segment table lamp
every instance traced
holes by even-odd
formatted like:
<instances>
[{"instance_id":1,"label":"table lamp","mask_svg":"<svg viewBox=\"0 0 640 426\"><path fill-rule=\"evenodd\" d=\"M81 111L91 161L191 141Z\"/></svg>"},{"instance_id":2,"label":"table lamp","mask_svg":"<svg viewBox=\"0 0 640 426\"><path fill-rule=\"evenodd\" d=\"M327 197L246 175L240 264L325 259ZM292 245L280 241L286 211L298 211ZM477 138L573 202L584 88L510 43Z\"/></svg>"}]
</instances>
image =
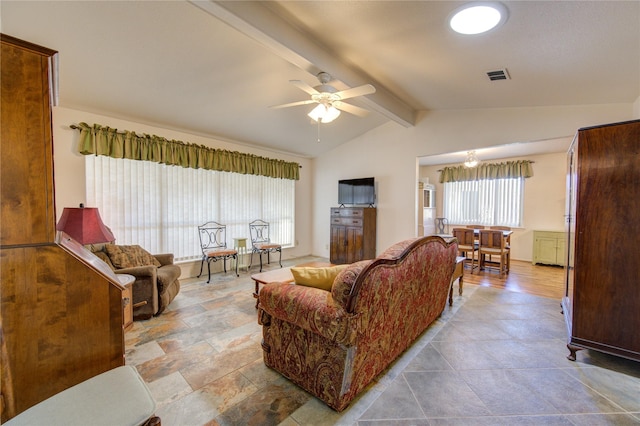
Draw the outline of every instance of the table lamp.
<instances>
[{"instance_id":1,"label":"table lamp","mask_svg":"<svg viewBox=\"0 0 640 426\"><path fill-rule=\"evenodd\" d=\"M98 208L87 208L80 204L79 208L64 208L62 215L56 227L57 230L64 232L83 245L111 242L115 241L115 238L107 226L103 223L99 213Z\"/></svg>"}]
</instances>

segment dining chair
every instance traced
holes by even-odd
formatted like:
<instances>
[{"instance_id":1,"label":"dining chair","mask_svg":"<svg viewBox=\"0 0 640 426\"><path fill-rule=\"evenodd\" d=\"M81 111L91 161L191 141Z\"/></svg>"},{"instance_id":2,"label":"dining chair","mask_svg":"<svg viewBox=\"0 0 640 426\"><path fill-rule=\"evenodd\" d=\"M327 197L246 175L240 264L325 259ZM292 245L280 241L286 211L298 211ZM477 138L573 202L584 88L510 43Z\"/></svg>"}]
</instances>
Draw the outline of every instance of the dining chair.
<instances>
[{"instance_id":1,"label":"dining chair","mask_svg":"<svg viewBox=\"0 0 640 426\"><path fill-rule=\"evenodd\" d=\"M506 226L490 226L489 229L494 230L511 231L511 228ZM505 247L510 249L511 240L510 242L511 235L509 233L508 237L507 235L505 241L506 245L507 246Z\"/></svg>"},{"instance_id":2,"label":"dining chair","mask_svg":"<svg viewBox=\"0 0 640 426\"><path fill-rule=\"evenodd\" d=\"M435 228L436 234L448 234L449 232L449 224L447 218L435 218L434 221Z\"/></svg>"},{"instance_id":3,"label":"dining chair","mask_svg":"<svg viewBox=\"0 0 640 426\"><path fill-rule=\"evenodd\" d=\"M267 264L270 264L270 252L279 252L279 264L282 268L281 258L282 254L282 246L276 243L272 243L270 239L270 226L268 222L258 219L249 224L250 235L252 246L249 268L251 268L253 259L253 254L255 253L259 254L260 262L260 272L262 272L263 263L262 260L262 255L267 253Z\"/></svg>"},{"instance_id":4,"label":"dining chair","mask_svg":"<svg viewBox=\"0 0 640 426\"><path fill-rule=\"evenodd\" d=\"M510 231L511 229L510 227L504 226L490 226L489 229L494 230ZM509 234L506 238L507 249L508 248L510 248L510 236Z\"/></svg>"},{"instance_id":5,"label":"dining chair","mask_svg":"<svg viewBox=\"0 0 640 426\"><path fill-rule=\"evenodd\" d=\"M498 266L500 275L508 274L510 261L510 249L506 247L506 239L502 230L481 230L479 232L479 262L480 270L483 270L487 267L494 267L487 264L486 260L486 256L499 256Z\"/></svg>"},{"instance_id":6,"label":"dining chair","mask_svg":"<svg viewBox=\"0 0 640 426\"><path fill-rule=\"evenodd\" d=\"M477 231L481 229L485 229L486 227L483 225L466 225L466 227L472 229L476 230L475 235L474 233L476 242L480 241L479 240L479 234Z\"/></svg>"},{"instance_id":7,"label":"dining chair","mask_svg":"<svg viewBox=\"0 0 640 426\"><path fill-rule=\"evenodd\" d=\"M204 262L207 261L208 271L208 278L207 283L210 283L211 270L210 263L222 260L225 274L227 272L226 261L231 259L235 259L235 273L239 278L238 269L238 253L236 249L227 248L226 237L226 226L215 221L211 221L199 226L198 226L200 242L202 252L201 267L198 277L202 274Z\"/></svg>"},{"instance_id":8,"label":"dining chair","mask_svg":"<svg viewBox=\"0 0 640 426\"><path fill-rule=\"evenodd\" d=\"M458 252L466 258L466 260L469 260L468 253L471 252L471 273L473 273L473 270L478 267L475 263L475 254L478 250L478 244L475 239L474 230L469 228L453 228L453 235L458 241Z\"/></svg>"}]
</instances>

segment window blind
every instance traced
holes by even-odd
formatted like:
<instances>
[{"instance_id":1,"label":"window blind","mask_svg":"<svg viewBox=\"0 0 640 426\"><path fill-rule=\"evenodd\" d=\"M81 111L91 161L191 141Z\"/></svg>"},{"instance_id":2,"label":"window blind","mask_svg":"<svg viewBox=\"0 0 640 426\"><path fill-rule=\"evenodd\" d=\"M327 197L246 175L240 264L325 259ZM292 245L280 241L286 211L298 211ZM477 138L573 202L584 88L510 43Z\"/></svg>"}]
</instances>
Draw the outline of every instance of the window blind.
<instances>
[{"instance_id":1,"label":"window blind","mask_svg":"<svg viewBox=\"0 0 640 426\"><path fill-rule=\"evenodd\" d=\"M444 215L450 223L462 225L471 224L476 224L488 226L498 226L521 227L523 222L524 192L524 186L525 178L517 178L513 179L495 179L449 182L444 183L444 195L443 209Z\"/></svg>"},{"instance_id":2,"label":"window blind","mask_svg":"<svg viewBox=\"0 0 640 426\"><path fill-rule=\"evenodd\" d=\"M215 221L227 225L227 245L233 248L233 238L250 238L248 224L255 219L261 219L270 223L271 239L285 247L294 246L295 202L295 180L165 165L152 162L88 155L86 159L86 197L88 205L98 207L104 223L109 226L116 237L116 244L137 244L153 253L173 253L176 261L198 259L202 256L197 226L209 221Z\"/></svg>"}]
</instances>

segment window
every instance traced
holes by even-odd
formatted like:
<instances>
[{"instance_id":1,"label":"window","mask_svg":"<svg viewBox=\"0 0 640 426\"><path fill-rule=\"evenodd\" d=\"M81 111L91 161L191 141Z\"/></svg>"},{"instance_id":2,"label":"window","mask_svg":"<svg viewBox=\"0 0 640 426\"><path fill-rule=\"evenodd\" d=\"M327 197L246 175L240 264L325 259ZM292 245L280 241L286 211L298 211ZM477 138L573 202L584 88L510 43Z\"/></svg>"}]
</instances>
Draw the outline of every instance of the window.
<instances>
[{"instance_id":1,"label":"window","mask_svg":"<svg viewBox=\"0 0 640 426\"><path fill-rule=\"evenodd\" d=\"M444 182L444 198L443 202L444 214L450 223L463 225L470 224L476 224L488 226L498 226L521 227L523 222L524 178L506 178L502 179L492 179L452 182Z\"/></svg>"},{"instance_id":2,"label":"window","mask_svg":"<svg viewBox=\"0 0 640 426\"><path fill-rule=\"evenodd\" d=\"M256 219L261 219L270 223L271 239L285 247L294 246L295 180L272 178L262 176L169 166L153 162L86 155L87 205L98 207L104 223L111 228L118 244L138 244L153 253L173 253L176 261L198 259L202 256L197 226L209 221L216 221L227 225L227 245L233 247L233 237L249 238L248 223Z\"/></svg>"}]
</instances>

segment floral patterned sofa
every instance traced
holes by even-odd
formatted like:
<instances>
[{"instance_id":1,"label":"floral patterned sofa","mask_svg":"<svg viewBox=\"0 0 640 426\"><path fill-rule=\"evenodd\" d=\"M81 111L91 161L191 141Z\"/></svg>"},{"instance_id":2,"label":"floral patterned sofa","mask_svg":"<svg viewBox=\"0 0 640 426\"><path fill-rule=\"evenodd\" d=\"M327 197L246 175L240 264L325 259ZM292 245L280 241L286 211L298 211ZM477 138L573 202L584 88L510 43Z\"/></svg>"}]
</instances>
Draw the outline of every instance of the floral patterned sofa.
<instances>
[{"instance_id":1,"label":"floral patterned sofa","mask_svg":"<svg viewBox=\"0 0 640 426\"><path fill-rule=\"evenodd\" d=\"M447 299L457 251L456 239L444 240L436 235L398 242L375 259L356 262L340 272L335 279L330 292L322 289L286 283L271 283L264 286L259 293L258 321L263 327L263 352L265 364L283 375L323 401L337 411L342 411L353 399L412 343L443 312Z\"/></svg>"}]
</instances>

